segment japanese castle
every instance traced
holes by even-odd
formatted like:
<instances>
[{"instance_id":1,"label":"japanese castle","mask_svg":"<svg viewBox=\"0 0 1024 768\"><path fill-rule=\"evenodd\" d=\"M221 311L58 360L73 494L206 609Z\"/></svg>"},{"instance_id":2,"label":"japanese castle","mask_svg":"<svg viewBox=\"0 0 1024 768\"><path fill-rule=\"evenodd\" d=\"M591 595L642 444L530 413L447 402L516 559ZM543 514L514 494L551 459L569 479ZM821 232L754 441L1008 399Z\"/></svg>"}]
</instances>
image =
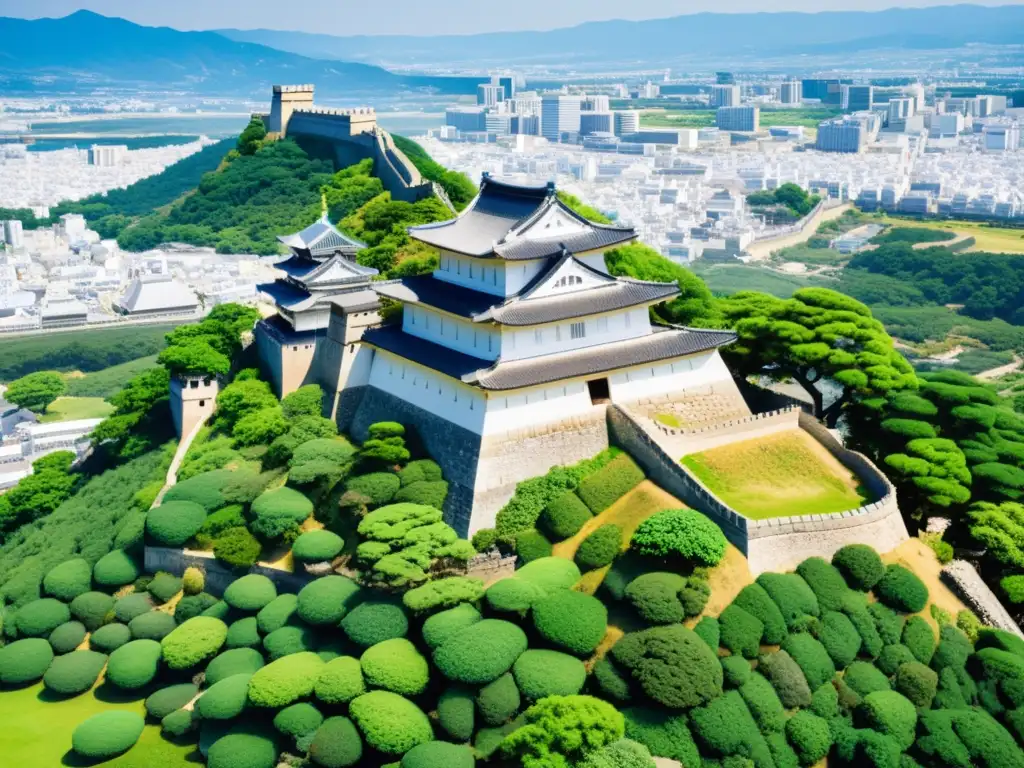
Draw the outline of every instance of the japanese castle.
<instances>
[{"instance_id":1,"label":"japanese castle","mask_svg":"<svg viewBox=\"0 0 1024 768\"><path fill-rule=\"evenodd\" d=\"M590 223L559 200L553 182L543 186L515 186L484 176L476 199L455 219L408 229L409 236L439 250L439 266L432 274L373 285L379 295L403 304L402 324L375 326L362 333L360 354L372 351L372 358L360 361L347 386L366 385L351 429L358 437L373 420L397 420L415 428L451 483L449 522L464 533L493 525L494 516L521 480L545 473L554 464L569 464L591 456L608 445L605 411L609 403L625 403L714 385L735 387L717 349L735 339L734 333L651 325L648 307L678 296L678 285L612 277L605 268L604 251L636 240L635 229Z\"/></svg>"},{"instance_id":2,"label":"japanese castle","mask_svg":"<svg viewBox=\"0 0 1024 768\"><path fill-rule=\"evenodd\" d=\"M377 322L378 296L368 285L378 270L357 264L354 255L366 245L345 235L329 222L325 213L321 219L299 232L277 238L292 252L288 258L274 265L284 276L271 283L258 286L259 291L274 302L278 313L257 324L256 340L260 357L269 372L278 395L282 397L302 386L322 379L318 358L318 341L326 337L332 310L349 316L349 325L361 328Z\"/></svg>"}]
</instances>

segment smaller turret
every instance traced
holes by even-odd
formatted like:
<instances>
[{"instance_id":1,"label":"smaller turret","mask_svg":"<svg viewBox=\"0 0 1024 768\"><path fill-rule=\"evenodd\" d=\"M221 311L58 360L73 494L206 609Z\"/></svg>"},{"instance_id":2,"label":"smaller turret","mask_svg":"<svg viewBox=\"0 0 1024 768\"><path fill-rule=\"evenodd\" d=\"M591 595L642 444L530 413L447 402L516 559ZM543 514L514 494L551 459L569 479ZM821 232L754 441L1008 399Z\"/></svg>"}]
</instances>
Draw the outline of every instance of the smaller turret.
<instances>
[{"instance_id":1,"label":"smaller turret","mask_svg":"<svg viewBox=\"0 0 1024 768\"><path fill-rule=\"evenodd\" d=\"M196 426L214 412L219 388L217 377L200 375L173 375L170 384L170 405L176 430L181 437L188 435Z\"/></svg>"}]
</instances>

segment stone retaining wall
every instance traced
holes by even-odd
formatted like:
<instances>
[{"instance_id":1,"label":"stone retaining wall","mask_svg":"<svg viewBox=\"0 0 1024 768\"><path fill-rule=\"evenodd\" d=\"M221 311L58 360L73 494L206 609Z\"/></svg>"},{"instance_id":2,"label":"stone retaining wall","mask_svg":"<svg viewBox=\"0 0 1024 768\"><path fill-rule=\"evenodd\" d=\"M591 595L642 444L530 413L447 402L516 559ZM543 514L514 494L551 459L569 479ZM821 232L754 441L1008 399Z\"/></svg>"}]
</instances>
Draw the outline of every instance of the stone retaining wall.
<instances>
[{"instance_id":1,"label":"stone retaining wall","mask_svg":"<svg viewBox=\"0 0 1024 768\"><path fill-rule=\"evenodd\" d=\"M843 447L825 427L802 411L784 412L792 426L803 428L820 442L841 462L857 474L878 500L860 508L840 513L754 520L747 518L718 499L700 480L681 464L662 434L647 427L648 420L635 417L624 408L611 406L608 413L609 427L614 442L628 451L655 483L711 518L721 527L727 538L747 556L751 571L756 574L768 570L779 570L794 566L805 558L816 555L830 559L836 550L850 543L869 542L880 551L888 551L908 538L892 484L866 457ZM742 432L725 443L746 438Z\"/></svg>"},{"instance_id":2,"label":"stone retaining wall","mask_svg":"<svg viewBox=\"0 0 1024 768\"><path fill-rule=\"evenodd\" d=\"M144 569L148 574L164 571L180 577L188 567L197 567L205 573L205 591L219 597L230 583L245 574L240 570L231 568L216 559L211 552L145 546ZM257 564L246 572L265 575L273 581L280 591L296 593L314 577L304 573L294 573Z\"/></svg>"},{"instance_id":3,"label":"stone retaining wall","mask_svg":"<svg viewBox=\"0 0 1024 768\"><path fill-rule=\"evenodd\" d=\"M649 426L663 434L666 444L672 453L678 453L680 457L695 453L699 453L736 442L763 437L780 432L797 428L800 411L794 407L770 412L754 414L742 418L732 419L715 424L692 428L672 428L653 419L648 420Z\"/></svg>"},{"instance_id":4,"label":"stone retaining wall","mask_svg":"<svg viewBox=\"0 0 1024 768\"><path fill-rule=\"evenodd\" d=\"M985 625L1003 630L1024 638L1024 633L992 591L970 563L960 560L956 560L944 567L941 573L941 578L974 612Z\"/></svg>"}]
</instances>

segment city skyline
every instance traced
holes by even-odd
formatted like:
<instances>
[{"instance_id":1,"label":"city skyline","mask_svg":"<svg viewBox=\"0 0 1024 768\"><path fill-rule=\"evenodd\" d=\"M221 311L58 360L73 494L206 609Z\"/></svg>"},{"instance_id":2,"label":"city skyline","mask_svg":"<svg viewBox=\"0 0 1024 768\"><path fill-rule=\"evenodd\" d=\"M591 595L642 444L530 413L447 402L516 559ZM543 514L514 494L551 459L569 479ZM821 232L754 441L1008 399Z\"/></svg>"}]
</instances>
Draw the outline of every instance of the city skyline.
<instances>
[{"instance_id":1,"label":"city skyline","mask_svg":"<svg viewBox=\"0 0 1024 768\"><path fill-rule=\"evenodd\" d=\"M64 16L83 9L149 26L166 26L185 31L228 29L294 31L337 35L410 35L428 37L433 35L525 31L546 31L593 22L613 20L639 21L704 13L760 13L764 6L754 0L729 0L725 3L712 0L695 0L682 9L674 0L641 0L626 7L615 0L594 0L585 4L573 2L554 5L543 0L522 0L513 7L488 7L486 12L476 0L450 0L442 17L433 6L405 0L392 0L399 12L382 15L374 8L358 6L347 10L344 16L336 12L337 5L323 0L302 0L289 6L288 18L282 19L279 4L261 0L248 2L243 20L229 4L183 0L175 4L139 3L132 0L95 0L85 3L74 0L2 0L0 15L28 19ZM771 12L881 11L896 7L919 8L958 5L926 0L846 0L824 3L807 0L788 0L772 7ZM1024 0L974 0L973 5L997 6L1020 5Z\"/></svg>"}]
</instances>

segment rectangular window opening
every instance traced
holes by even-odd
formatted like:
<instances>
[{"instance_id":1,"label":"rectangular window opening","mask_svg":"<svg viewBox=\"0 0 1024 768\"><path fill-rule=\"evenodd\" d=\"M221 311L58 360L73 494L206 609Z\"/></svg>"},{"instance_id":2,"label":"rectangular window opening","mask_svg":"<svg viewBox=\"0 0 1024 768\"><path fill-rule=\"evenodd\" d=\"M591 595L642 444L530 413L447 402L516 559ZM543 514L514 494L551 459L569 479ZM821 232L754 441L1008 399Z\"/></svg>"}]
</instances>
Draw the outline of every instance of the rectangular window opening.
<instances>
[{"instance_id":1,"label":"rectangular window opening","mask_svg":"<svg viewBox=\"0 0 1024 768\"><path fill-rule=\"evenodd\" d=\"M606 404L610 402L610 388L608 378L601 378L588 381L587 386L592 405Z\"/></svg>"}]
</instances>

